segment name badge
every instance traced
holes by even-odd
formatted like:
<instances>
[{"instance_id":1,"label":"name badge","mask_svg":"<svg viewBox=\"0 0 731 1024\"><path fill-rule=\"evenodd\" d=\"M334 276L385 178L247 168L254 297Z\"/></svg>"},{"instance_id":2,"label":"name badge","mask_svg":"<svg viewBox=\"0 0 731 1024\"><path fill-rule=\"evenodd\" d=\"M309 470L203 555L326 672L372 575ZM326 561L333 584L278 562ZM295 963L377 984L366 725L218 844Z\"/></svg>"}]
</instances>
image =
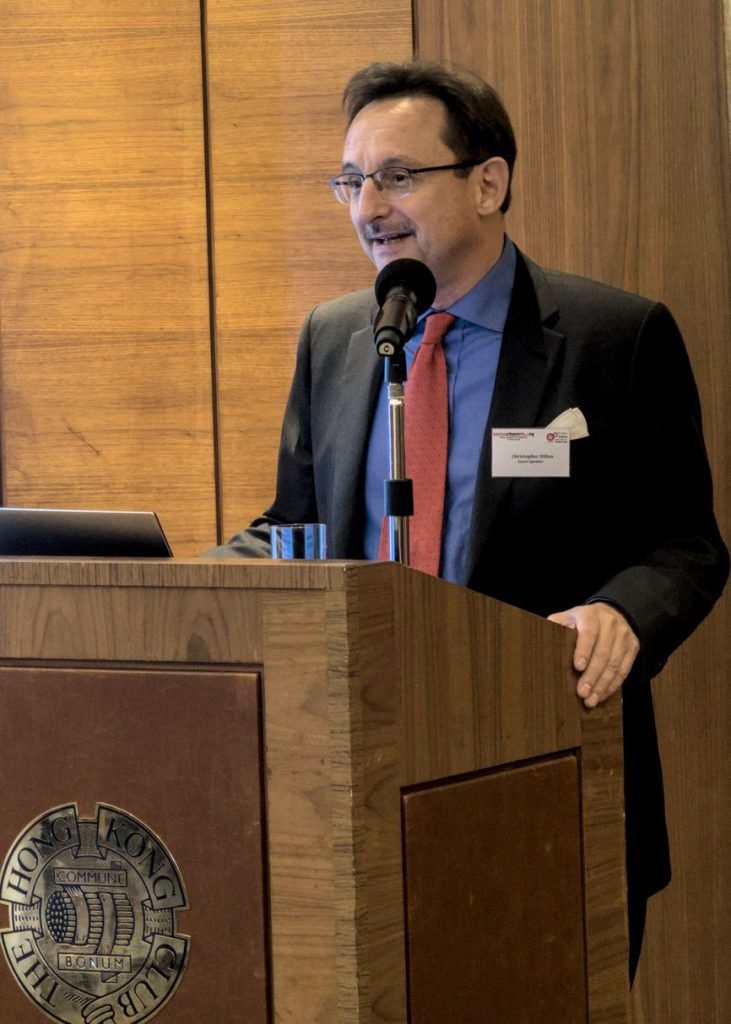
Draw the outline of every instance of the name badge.
<instances>
[{"instance_id":1,"label":"name badge","mask_svg":"<svg viewBox=\"0 0 731 1024\"><path fill-rule=\"evenodd\" d=\"M569 429L540 428L511 429L492 429L492 477L570 477L570 433Z\"/></svg>"}]
</instances>

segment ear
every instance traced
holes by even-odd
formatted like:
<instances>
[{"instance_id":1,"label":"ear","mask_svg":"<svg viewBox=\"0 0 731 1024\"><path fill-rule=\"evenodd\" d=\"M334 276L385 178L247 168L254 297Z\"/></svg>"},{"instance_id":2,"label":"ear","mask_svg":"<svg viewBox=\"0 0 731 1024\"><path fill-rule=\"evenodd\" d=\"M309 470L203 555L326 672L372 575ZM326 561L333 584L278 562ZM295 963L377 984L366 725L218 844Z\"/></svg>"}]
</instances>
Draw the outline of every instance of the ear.
<instances>
[{"instance_id":1,"label":"ear","mask_svg":"<svg viewBox=\"0 0 731 1024\"><path fill-rule=\"evenodd\" d=\"M484 216L499 212L508 190L509 182L509 169L506 161L500 157L492 157L475 169L479 188L479 212Z\"/></svg>"}]
</instances>

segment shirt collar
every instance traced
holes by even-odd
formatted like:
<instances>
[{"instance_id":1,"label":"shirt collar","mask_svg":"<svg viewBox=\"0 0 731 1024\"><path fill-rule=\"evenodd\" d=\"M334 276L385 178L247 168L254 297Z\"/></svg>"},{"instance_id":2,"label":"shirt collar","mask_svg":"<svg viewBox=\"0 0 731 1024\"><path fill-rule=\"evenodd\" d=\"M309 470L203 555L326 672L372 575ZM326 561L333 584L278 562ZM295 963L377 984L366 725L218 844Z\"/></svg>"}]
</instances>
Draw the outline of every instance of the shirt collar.
<instances>
[{"instance_id":1,"label":"shirt collar","mask_svg":"<svg viewBox=\"0 0 731 1024\"><path fill-rule=\"evenodd\" d=\"M449 307L447 311L462 319L485 329L501 333L504 329L515 276L516 260L516 249L509 237L505 235L503 250L499 259L481 279L468 292ZM434 310L428 310L424 317Z\"/></svg>"}]
</instances>

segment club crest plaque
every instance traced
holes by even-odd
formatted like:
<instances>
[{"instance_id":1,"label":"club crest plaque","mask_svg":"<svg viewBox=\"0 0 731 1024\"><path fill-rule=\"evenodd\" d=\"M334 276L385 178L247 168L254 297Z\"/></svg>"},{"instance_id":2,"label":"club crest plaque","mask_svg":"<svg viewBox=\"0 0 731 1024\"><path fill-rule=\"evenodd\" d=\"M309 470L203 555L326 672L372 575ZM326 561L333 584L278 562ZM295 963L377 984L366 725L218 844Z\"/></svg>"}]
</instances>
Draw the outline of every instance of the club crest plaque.
<instances>
[{"instance_id":1,"label":"club crest plaque","mask_svg":"<svg viewBox=\"0 0 731 1024\"><path fill-rule=\"evenodd\" d=\"M0 933L4 954L13 975L28 997L51 1019L66 1024L133 1024L151 1019L168 1001L178 986L187 963L189 938L176 933L176 912L188 908L184 887L177 865L159 838L144 824L123 809L98 804L96 819L80 819L75 803L45 811L22 832L6 856L0 875L0 899L10 907L10 927Z\"/></svg>"}]
</instances>

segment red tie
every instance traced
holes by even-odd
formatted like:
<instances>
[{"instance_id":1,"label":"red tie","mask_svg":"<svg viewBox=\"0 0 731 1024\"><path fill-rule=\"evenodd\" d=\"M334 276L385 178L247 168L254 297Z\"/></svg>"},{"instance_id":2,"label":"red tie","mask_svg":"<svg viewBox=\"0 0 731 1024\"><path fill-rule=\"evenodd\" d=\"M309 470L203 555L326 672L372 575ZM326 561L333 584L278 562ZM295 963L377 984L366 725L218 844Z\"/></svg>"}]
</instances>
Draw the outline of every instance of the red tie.
<instances>
[{"instance_id":1,"label":"red tie","mask_svg":"<svg viewBox=\"0 0 731 1024\"><path fill-rule=\"evenodd\" d=\"M406 397L405 427L406 435L406 472L413 479L414 511L410 525L410 566L435 575L439 573L448 452L448 399L446 362L442 339L456 318L452 313L432 313L427 317L424 334L410 370L405 391ZM383 561L389 558L387 520L383 521L379 556Z\"/></svg>"}]
</instances>

